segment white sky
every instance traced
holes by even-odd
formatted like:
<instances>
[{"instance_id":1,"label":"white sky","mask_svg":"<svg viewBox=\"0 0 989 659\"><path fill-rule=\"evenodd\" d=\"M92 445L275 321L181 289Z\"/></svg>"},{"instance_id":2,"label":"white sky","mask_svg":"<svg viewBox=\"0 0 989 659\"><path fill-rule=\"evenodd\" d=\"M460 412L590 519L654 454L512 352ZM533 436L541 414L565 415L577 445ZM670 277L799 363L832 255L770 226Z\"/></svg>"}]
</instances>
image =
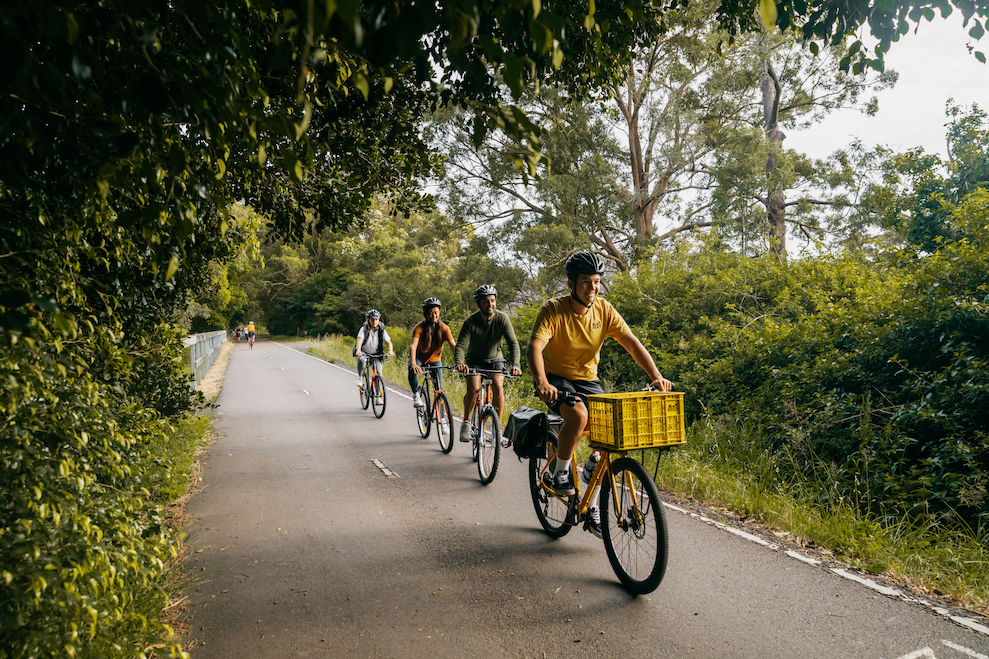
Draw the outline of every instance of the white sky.
<instances>
[{"instance_id":1,"label":"white sky","mask_svg":"<svg viewBox=\"0 0 989 659\"><path fill-rule=\"evenodd\" d=\"M960 12L956 10L945 20L938 14L933 22L922 21L916 34L912 31L893 44L885 57L887 68L899 72L899 81L894 87L879 94L879 112L873 117L850 111L835 112L822 122L804 131L788 131L784 146L805 153L814 158L824 158L858 137L868 148L882 144L901 152L917 146L923 147L925 151L946 157L945 136L945 107L948 98L953 98L956 104L966 108L976 102L983 110L989 110L989 65L981 64L965 47L971 41L976 49L989 55L989 36L975 42L967 35L972 23L963 28Z\"/></svg>"}]
</instances>

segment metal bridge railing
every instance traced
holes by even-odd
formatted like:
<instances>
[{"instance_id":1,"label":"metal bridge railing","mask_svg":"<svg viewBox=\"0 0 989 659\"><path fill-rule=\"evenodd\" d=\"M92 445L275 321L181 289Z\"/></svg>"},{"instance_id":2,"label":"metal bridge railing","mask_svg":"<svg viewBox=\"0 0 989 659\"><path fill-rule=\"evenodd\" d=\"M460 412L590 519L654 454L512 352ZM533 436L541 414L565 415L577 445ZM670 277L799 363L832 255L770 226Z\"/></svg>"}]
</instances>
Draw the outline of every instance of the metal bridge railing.
<instances>
[{"instance_id":1,"label":"metal bridge railing","mask_svg":"<svg viewBox=\"0 0 989 659\"><path fill-rule=\"evenodd\" d=\"M184 345L190 349L190 367L194 380L193 387L198 386L218 356L221 348L227 337L227 331L217 331L192 335L184 340Z\"/></svg>"}]
</instances>

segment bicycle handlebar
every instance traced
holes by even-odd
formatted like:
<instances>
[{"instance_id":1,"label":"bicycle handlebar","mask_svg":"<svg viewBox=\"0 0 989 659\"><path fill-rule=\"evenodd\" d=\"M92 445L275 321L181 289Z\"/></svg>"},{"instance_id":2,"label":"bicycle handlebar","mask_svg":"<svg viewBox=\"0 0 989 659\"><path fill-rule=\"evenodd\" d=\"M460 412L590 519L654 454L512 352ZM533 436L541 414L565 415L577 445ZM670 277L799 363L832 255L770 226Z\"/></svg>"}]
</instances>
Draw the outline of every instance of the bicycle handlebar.
<instances>
[{"instance_id":1,"label":"bicycle handlebar","mask_svg":"<svg viewBox=\"0 0 989 659\"><path fill-rule=\"evenodd\" d=\"M503 370L472 368L467 372L461 374L465 376L481 376L497 374L501 374L510 379L513 379L521 377L512 375L507 371Z\"/></svg>"}]
</instances>

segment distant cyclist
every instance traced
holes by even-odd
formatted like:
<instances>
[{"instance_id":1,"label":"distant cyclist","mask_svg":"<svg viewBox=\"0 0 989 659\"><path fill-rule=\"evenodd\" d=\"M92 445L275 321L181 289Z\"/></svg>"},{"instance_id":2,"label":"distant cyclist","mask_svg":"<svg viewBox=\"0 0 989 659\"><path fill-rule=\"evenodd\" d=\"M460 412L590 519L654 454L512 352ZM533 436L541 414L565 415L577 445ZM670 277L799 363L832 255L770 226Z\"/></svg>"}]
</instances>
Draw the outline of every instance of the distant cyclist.
<instances>
[{"instance_id":1,"label":"distant cyclist","mask_svg":"<svg viewBox=\"0 0 989 659\"><path fill-rule=\"evenodd\" d=\"M357 358L357 386L361 387L363 383L362 375L368 356L382 354L385 346L387 346L387 356L394 356L393 344L385 328L384 323L380 322L381 314L377 309L371 309L366 314L366 320L358 332L353 355ZM380 359L375 358L373 366L377 369L378 373L382 374L382 369Z\"/></svg>"},{"instance_id":2,"label":"distant cyclist","mask_svg":"<svg viewBox=\"0 0 989 659\"><path fill-rule=\"evenodd\" d=\"M255 325L253 320L248 323L246 330L246 337L249 343L254 339L256 335L255 330Z\"/></svg>"},{"instance_id":3,"label":"distant cyclist","mask_svg":"<svg viewBox=\"0 0 989 659\"><path fill-rule=\"evenodd\" d=\"M509 346L509 357L512 363L511 376L521 375L520 362L520 349L513 326L507 314L496 310L497 291L493 285L483 285L474 290L474 298L479 310L466 319L459 333L454 352L455 363L461 374L476 368L488 370L504 370L506 362L502 350L503 339ZM471 442L470 415L481 386L481 377L477 375L466 377L466 391L463 402L464 406L463 422L461 427L460 442ZM493 374L491 387L492 403L499 417L503 406L503 390L504 374Z\"/></svg>"},{"instance_id":4,"label":"distant cyclist","mask_svg":"<svg viewBox=\"0 0 989 659\"><path fill-rule=\"evenodd\" d=\"M409 383L414 397L414 407L420 407L424 404L418 393L418 376L423 374L423 366L441 365L441 360L444 344L448 344L453 351L456 347L450 328L440 320L441 301L434 297L428 297L422 304L423 320L414 327L411 340L408 374ZM441 370L433 370L434 381L437 388L442 388Z\"/></svg>"},{"instance_id":5,"label":"distant cyclist","mask_svg":"<svg viewBox=\"0 0 989 659\"><path fill-rule=\"evenodd\" d=\"M561 405L560 399L565 391L587 395L603 392L597 373L601 347L606 337L613 337L626 349L648 376L653 386L663 391L670 391L672 383L661 375L651 356L611 304L598 296L606 263L601 256L588 252L577 252L568 259L565 267L570 295L548 300L539 311L528 343L527 358L533 377L536 395L565 420L558 438L558 453L553 466L544 472L543 484L560 497L575 493L570 466L582 432L588 420L588 410L580 399L573 406Z\"/></svg>"}]
</instances>

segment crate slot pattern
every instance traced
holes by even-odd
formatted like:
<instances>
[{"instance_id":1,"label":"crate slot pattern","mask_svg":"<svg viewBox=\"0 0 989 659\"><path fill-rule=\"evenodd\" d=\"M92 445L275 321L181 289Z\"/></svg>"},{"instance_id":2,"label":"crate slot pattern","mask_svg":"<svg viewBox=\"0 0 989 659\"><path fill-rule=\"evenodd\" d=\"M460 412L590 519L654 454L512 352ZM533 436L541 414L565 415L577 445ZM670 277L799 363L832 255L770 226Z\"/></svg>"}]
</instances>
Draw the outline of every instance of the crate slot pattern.
<instances>
[{"instance_id":1,"label":"crate slot pattern","mask_svg":"<svg viewBox=\"0 0 989 659\"><path fill-rule=\"evenodd\" d=\"M670 446L685 443L685 431L682 392L632 392L627 393L592 395L588 397L590 417L590 445L622 450Z\"/></svg>"}]
</instances>

